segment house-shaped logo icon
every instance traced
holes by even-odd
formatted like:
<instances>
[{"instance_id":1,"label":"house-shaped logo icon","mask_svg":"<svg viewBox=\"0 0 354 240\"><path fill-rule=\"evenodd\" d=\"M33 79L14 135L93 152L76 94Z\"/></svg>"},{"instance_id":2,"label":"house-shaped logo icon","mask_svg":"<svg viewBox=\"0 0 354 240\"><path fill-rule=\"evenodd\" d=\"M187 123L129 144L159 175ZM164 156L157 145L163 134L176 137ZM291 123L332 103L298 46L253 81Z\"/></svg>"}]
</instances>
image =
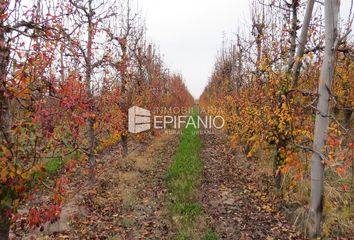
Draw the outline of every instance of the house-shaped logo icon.
<instances>
[{"instance_id":1,"label":"house-shaped logo icon","mask_svg":"<svg viewBox=\"0 0 354 240\"><path fill-rule=\"evenodd\" d=\"M150 111L147 110L136 106L134 106L128 109L128 131L131 133L138 133L149 130L151 126L150 125L150 115L151 117Z\"/></svg>"}]
</instances>

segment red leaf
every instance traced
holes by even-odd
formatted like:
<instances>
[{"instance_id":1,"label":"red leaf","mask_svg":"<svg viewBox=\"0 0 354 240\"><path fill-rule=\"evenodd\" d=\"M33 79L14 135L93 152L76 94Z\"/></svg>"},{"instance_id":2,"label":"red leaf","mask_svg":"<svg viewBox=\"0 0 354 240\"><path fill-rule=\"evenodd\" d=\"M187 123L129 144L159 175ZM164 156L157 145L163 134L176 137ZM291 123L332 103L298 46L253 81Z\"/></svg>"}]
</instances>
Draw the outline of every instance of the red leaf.
<instances>
[{"instance_id":1,"label":"red leaf","mask_svg":"<svg viewBox=\"0 0 354 240\"><path fill-rule=\"evenodd\" d=\"M36 208L32 208L29 213L28 218L29 226L31 227L36 226L38 227L41 222L40 218L40 214Z\"/></svg>"}]
</instances>

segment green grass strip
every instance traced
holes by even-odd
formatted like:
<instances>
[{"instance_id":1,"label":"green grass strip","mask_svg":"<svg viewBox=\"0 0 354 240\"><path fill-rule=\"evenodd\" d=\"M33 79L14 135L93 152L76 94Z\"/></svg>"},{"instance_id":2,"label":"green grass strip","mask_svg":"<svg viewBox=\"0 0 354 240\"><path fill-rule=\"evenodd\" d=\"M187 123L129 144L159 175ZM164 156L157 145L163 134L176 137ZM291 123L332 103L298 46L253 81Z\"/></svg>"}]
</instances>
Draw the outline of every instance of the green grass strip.
<instances>
[{"instance_id":1,"label":"green grass strip","mask_svg":"<svg viewBox=\"0 0 354 240\"><path fill-rule=\"evenodd\" d=\"M201 218L204 213L198 198L198 190L201 182L203 166L199 155L201 146L201 142L199 134L199 130L192 125L190 124L182 130L181 140L174 159L167 172L167 181L169 189L170 211L173 221L176 226L177 231L175 239L218 239L209 237L214 236L209 232L203 237L201 237L203 230L199 223L198 218ZM197 120L197 111L194 111L192 115L195 121Z\"/></svg>"}]
</instances>

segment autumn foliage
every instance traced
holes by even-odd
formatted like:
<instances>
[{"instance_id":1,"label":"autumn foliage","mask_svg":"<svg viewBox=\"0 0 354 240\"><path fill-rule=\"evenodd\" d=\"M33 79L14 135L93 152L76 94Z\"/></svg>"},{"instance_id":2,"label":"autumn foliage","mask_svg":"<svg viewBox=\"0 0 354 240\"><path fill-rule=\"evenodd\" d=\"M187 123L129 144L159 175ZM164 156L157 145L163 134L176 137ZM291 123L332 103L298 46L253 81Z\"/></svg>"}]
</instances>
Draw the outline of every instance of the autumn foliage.
<instances>
[{"instance_id":1,"label":"autumn foliage","mask_svg":"<svg viewBox=\"0 0 354 240\"><path fill-rule=\"evenodd\" d=\"M125 6L100 4L96 1L89 0L84 3L73 1L35 1L34 5L27 5L22 1L4 1L0 2L0 66L1 76L0 103L1 107L0 168L0 239L6 239L11 221L19 218L17 210L21 203L31 200L33 190L50 189L50 200L28 209L28 219L27 224L31 227L39 227L45 222L53 222L59 217L63 200L64 188L71 170L91 156L120 141L123 135L127 137L127 108L136 105L148 108L155 106L190 106L194 103L180 75L171 73L166 69L160 56L153 44L147 42L140 20L132 13L129 5ZM93 138L87 138L88 124L92 124L91 129L94 134ZM94 174L94 165L90 165L92 170L90 174ZM93 142L93 153L90 152L90 146ZM116 22L122 22L120 26L115 25ZM85 16L89 22L83 21Z\"/></svg>"},{"instance_id":2,"label":"autumn foliage","mask_svg":"<svg viewBox=\"0 0 354 240\"><path fill-rule=\"evenodd\" d=\"M254 4L252 8L252 32L248 34L240 34L220 51L207 87L200 98L200 105L212 114L221 114L226 120L225 131L228 135L234 149L240 150L252 162L269 166L278 194L289 203L298 205L297 214L304 212L308 203L309 187L309 174L314 124L318 94L317 90L323 56L322 46L324 37L321 17L315 15L312 19L304 56L292 60L296 50L288 39L297 38L296 32L300 27L296 21L295 31L290 24L295 12L304 10L298 5L286 4L281 1L272 1L272 5ZM351 235L352 229L343 226L353 226L353 179L353 145L352 114L354 106L353 81L353 42L345 37L338 47L335 69L334 84L331 88L331 98L330 105L331 111L329 133L326 145L326 187L330 192L325 197L325 212L327 216L324 227L325 235L344 233ZM301 62L302 66L299 77L294 85L291 70L287 67L290 61ZM292 11L289 19L276 16L286 16ZM307 215L302 215L305 222ZM295 3L299 1L289 1Z\"/></svg>"}]
</instances>

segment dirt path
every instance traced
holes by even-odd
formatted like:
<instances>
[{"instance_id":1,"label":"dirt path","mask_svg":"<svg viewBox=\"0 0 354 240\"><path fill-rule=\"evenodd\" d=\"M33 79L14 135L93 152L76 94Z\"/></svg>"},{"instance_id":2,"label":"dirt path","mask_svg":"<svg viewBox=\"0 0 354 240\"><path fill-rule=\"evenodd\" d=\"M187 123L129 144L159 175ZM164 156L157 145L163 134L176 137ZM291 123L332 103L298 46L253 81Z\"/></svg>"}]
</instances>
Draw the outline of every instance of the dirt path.
<instances>
[{"instance_id":1,"label":"dirt path","mask_svg":"<svg viewBox=\"0 0 354 240\"><path fill-rule=\"evenodd\" d=\"M170 135L166 134L144 143L131 146L132 151L125 160L121 158L119 146L114 147L98 157L98 174L95 186L83 186L87 179L85 174L76 175L72 185L68 188L69 195L62 209L62 215L60 221L53 224L46 225L40 230L19 229L13 235L13 239L120 239L128 240L147 239L170 239L172 228L170 223L166 204L167 190L165 180L166 170L178 145L179 139L178 135Z\"/></svg>"},{"instance_id":2,"label":"dirt path","mask_svg":"<svg viewBox=\"0 0 354 240\"><path fill-rule=\"evenodd\" d=\"M119 147L115 147L98 157L98 175L96 183L93 187L79 187L78 182L84 183L85 179L72 181L76 184L70 186L69 190L72 194L64 206L62 212L66 215L61 219L60 224L56 223L49 230L45 227L43 232L21 232L16 239L116 239L120 240L155 239L172 239L175 228L171 223L167 205L166 171L176 151L179 141L179 135L163 135L143 144L131 146L133 150L126 159L121 159ZM222 239L234 240L241 239L302 239L275 209L270 202L266 191L259 188L260 180L253 174L253 170L247 166L245 160L237 159L231 154L226 152L225 141L220 133L212 135L201 135L202 149L200 156L204 164L203 181L200 190L200 198L207 218L206 225Z\"/></svg>"},{"instance_id":3,"label":"dirt path","mask_svg":"<svg viewBox=\"0 0 354 240\"><path fill-rule=\"evenodd\" d=\"M267 192L260 190L259 185L260 179L252 175L252 169L241 159L236 159L231 153L227 153L224 140L220 133L209 135L202 135L202 146L201 157L204 164L204 179L201 190L202 194L203 207L208 216L208 225L218 234L221 239L226 239L230 240L239 239L302 239L279 213L275 209L270 202L268 198Z\"/></svg>"},{"instance_id":4,"label":"dirt path","mask_svg":"<svg viewBox=\"0 0 354 240\"><path fill-rule=\"evenodd\" d=\"M116 164L98 179L97 187L91 191L85 194L81 205L85 205L88 211L84 218L74 220L78 224L74 224L78 238L121 239L169 239L170 225L168 219L165 199L167 190L165 184L165 175L168 164L178 145L178 137L174 136L165 135L155 139L147 146L134 150L124 161L116 161ZM108 160L114 158L114 151L104 157Z\"/></svg>"}]
</instances>

